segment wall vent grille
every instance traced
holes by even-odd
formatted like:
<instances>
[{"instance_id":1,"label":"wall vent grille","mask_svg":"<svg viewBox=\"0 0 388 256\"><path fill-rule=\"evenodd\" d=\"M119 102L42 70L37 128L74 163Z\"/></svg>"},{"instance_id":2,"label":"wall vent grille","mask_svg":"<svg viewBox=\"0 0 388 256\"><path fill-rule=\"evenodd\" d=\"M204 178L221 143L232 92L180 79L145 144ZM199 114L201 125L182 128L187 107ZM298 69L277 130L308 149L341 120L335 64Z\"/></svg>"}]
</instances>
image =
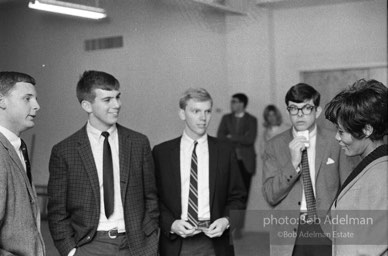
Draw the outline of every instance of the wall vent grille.
<instances>
[{"instance_id":1,"label":"wall vent grille","mask_svg":"<svg viewBox=\"0 0 388 256\"><path fill-rule=\"evenodd\" d=\"M84 42L85 51L91 51L107 49L118 48L122 48L123 46L123 36L116 36L112 37L109 37L93 39L89 39Z\"/></svg>"}]
</instances>

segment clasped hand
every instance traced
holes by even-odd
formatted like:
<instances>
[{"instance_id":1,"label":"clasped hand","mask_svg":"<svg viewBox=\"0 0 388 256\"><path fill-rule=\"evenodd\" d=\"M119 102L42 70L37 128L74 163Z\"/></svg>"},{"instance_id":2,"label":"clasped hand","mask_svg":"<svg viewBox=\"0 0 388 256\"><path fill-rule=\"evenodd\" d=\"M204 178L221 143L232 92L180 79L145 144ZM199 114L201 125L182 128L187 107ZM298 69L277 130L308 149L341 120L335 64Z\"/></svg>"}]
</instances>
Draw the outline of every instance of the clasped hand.
<instances>
[{"instance_id":1,"label":"clasped hand","mask_svg":"<svg viewBox=\"0 0 388 256\"><path fill-rule=\"evenodd\" d=\"M220 218L216 220L206 229L198 229L186 221L184 220L175 220L172 225L171 227L171 231L176 234L184 238L193 236L202 232L207 236L210 238L216 237L220 237L227 228L229 224L229 222L227 218Z\"/></svg>"}]
</instances>

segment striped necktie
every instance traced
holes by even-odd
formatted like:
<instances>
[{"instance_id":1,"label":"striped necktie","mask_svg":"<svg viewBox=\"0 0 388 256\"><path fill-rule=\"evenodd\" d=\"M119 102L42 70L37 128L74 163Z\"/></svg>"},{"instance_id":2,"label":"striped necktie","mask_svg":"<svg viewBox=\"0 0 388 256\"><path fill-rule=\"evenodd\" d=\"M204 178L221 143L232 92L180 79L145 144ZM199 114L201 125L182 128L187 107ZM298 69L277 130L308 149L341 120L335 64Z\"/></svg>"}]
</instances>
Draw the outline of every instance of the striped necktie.
<instances>
[{"instance_id":1,"label":"striped necktie","mask_svg":"<svg viewBox=\"0 0 388 256\"><path fill-rule=\"evenodd\" d=\"M307 149L304 149L302 152L301 168L302 172L302 176L303 184L305 195L307 207L307 211L308 219L313 219L316 214L316 202L313 189L310 173L308 160Z\"/></svg>"},{"instance_id":2,"label":"striped necktie","mask_svg":"<svg viewBox=\"0 0 388 256\"><path fill-rule=\"evenodd\" d=\"M197 174L198 170L198 166L196 150L198 143L196 140L194 143L194 148L192 154L191 160L190 181L189 193L188 212L188 221L192 226L196 227L198 222L198 178Z\"/></svg>"}]
</instances>

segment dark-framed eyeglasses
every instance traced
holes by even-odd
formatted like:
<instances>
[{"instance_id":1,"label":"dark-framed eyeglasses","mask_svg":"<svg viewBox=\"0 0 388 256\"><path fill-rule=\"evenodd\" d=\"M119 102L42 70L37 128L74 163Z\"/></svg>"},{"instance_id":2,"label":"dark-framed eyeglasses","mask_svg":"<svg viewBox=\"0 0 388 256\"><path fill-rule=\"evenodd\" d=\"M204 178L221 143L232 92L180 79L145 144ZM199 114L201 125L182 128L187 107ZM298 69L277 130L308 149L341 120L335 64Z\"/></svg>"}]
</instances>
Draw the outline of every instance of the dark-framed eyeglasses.
<instances>
[{"instance_id":1,"label":"dark-framed eyeglasses","mask_svg":"<svg viewBox=\"0 0 388 256\"><path fill-rule=\"evenodd\" d=\"M310 115L312 112L316 107L317 106L313 106L308 104L302 107L303 108L299 108L296 106L292 105L287 107L287 109L291 116L292 115L298 115L299 111L300 111L305 115Z\"/></svg>"}]
</instances>

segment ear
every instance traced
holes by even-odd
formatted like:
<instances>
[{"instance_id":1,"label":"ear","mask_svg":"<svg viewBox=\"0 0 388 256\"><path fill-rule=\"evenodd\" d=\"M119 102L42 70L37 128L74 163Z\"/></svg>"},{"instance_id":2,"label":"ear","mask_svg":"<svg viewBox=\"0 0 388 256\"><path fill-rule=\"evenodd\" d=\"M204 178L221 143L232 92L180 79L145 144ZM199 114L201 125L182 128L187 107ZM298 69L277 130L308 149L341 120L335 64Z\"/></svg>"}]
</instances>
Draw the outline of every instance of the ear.
<instances>
[{"instance_id":1,"label":"ear","mask_svg":"<svg viewBox=\"0 0 388 256\"><path fill-rule=\"evenodd\" d=\"M373 133L373 127L370 125L368 124L363 128L363 132L367 138Z\"/></svg>"},{"instance_id":2,"label":"ear","mask_svg":"<svg viewBox=\"0 0 388 256\"><path fill-rule=\"evenodd\" d=\"M84 100L81 102L81 106L87 113L91 113L92 111L91 103L88 101Z\"/></svg>"},{"instance_id":3,"label":"ear","mask_svg":"<svg viewBox=\"0 0 388 256\"><path fill-rule=\"evenodd\" d=\"M185 111L186 110L180 109L178 113L179 116L182 121L185 121L186 120Z\"/></svg>"},{"instance_id":4,"label":"ear","mask_svg":"<svg viewBox=\"0 0 388 256\"><path fill-rule=\"evenodd\" d=\"M316 119L318 119L322 112L322 109L319 105L316 109L316 113L315 116L316 114Z\"/></svg>"},{"instance_id":5,"label":"ear","mask_svg":"<svg viewBox=\"0 0 388 256\"><path fill-rule=\"evenodd\" d=\"M6 109L6 101L5 103L6 100L4 95L2 94L0 94L0 108L4 110Z\"/></svg>"}]
</instances>

